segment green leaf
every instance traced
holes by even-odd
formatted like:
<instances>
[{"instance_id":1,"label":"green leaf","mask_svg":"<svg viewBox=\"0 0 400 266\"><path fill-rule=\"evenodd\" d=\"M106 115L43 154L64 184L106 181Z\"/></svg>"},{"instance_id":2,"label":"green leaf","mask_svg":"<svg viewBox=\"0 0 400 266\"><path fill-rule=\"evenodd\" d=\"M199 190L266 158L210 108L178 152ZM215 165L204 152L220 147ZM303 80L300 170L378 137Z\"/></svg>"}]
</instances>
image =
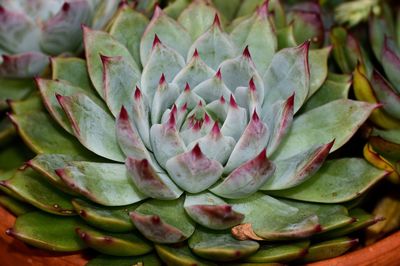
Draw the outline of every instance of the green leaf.
<instances>
[{"instance_id":1,"label":"green leaf","mask_svg":"<svg viewBox=\"0 0 400 266\"><path fill-rule=\"evenodd\" d=\"M134 95L134 87L140 85L140 77L141 75L140 70L131 65L128 60L123 57L119 56L111 57L101 55L101 59L103 64L103 79L104 89L103 93L105 101L109 109L114 116L117 117L120 111L122 106L124 106L130 109Z\"/></svg>"},{"instance_id":2,"label":"green leaf","mask_svg":"<svg viewBox=\"0 0 400 266\"><path fill-rule=\"evenodd\" d=\"M140 56L143 67L147 65L150 59L153 45L153 41L156 34L162 42L167 46L176 50L181 56L186 57L189 48L191 44L191 38L189 34L184 28L184 27L168 16L157 6L153 14L152 19L148 25L141 39L140 48Z\"/></svg>"},{"instance_id":3,"label":"green leaf","mask_svg":"<svg viewBox=\"0 0 400 266\"><path fill-rule=\"evenodd\" d=\"M125 5L119 10L110 27L109 32L114 38L126 47L134 59L139 65L140 61L140 41L143 34L149 21L144 15Z\"/></svg>"},{"instance_id":4,"label":"green leaf","mask_svg":"<svg viewBox=\"0 0 400 266\"><path fill-rule=\"evenodd\" d=\"M277 191L271 191L270 194L277 196L304 201L326 203L337 203L351 200L359 196L384 177L387 173L374 167L366 162L365 160L357 158L346 158L344 159L340 159L328 161L321 167L319 171L305 182L296 187L285 190Z\"/></svg>"},{"instance_id":5,"label":"green leaf","mask_svg":"<svg viewBox=\"0 0 400 266\"><path fill-rule=\"evenodd\" d=\"M256 234L258 240L280 240L302 238L307 237L319 231L320 227L317 215L305 212L295 207L266 195L260 193L256 193L246 199L234 200L228 200L234 210L245 215L245 218L242 224L250 224L252 232Z\"/></svg>"},{"instance_id":6,"label":"green leaf","mask_svg":"<svg viewBox=\"0 0 400 266\"><path fill-rule=\"evenodd\" d=\"M297 186L303 182L315 173L323 164L325 160L329 153L329 151L333 144L332 142L318 146L312 147L306 151L305 151L283 160L278 160L274 161L275 166L276 164L276 169L274 173L260 189L261 190L277 190L284 189Z\"/></svg>"},{"instance_id":7,"label":"green leaf","mask_svg":"<svg viewBox=\"0 0 400 266\"><path fill-rule=\"evenodd\" d=\"M104 255L99 255L99 256L95 258L90 260L86 265L87 266L111 266L109 265L118 266L125 266L140 265L140 263L143 265L157 266L161 266L162 265L160 259L154 254L150 253L150 254L142 256L134 257L120 257Z\"/></svg>"},{"instance_id":8,"label":"green leaf","mask_svg":"<svg viewBox=\"0 0 400 266\"><path fill-rule=\"evenodd\" d=\"M99 204L107 206L121 206L136 203L147 197L139 192L128 176L125 165L121 164L104 163L82 162L70 162L67 167L56 170L56 172L61 178L71 189L93 201Z\"/></svg>"},{"instance_id":9,"label":"green leaf","mask_svg":"<svg viewBox=\"0 0 400 266\"><path fill-rule=\"evenodd\" d=\"M184 245L184 246L177 247L164 245L156 245L155 247L158 255L163 261L165 263L168 265L193 266L191 265L204 266L217 266L214 263L201 260L201 259L194 256L190 250L188 246Z\"/></svg>"},{"instance_id":10,"label":"green leaf","mask_svg":"<svg viewBox=\"0 0 400 266\"><path fill-rule=\"evenodd\" d=\"M346 252L351 248L358 244L358 239L353 239L348 237L340 238L311 245L308 250L308 252L303 259L305 261L316 261L323 260L339 256Z\"/></svg>"},{"instance_id":11,"label":"green leaf","mask_svg":"<svg viewBox=\"0 0 400 266\"><path fill-rule=\"evenodd\" d=\"M30 212L18 217L12 229L8 231L10 235L31 245L39 248L54 251L68 252L81 250L85 248L85 244L83 243L75 232L76 227L85 228L84 222L79 217L62 217L49 214L42 212Z\"/></svg>"},{"instance_id":12,"label":"green leaf","mask_svg":"<svg viewBox=\"0 0 400 266\"><path fill-rule=\"evenodd\" d=\"M118 256L134 256L143 255L150 252L153 248L151 244L142 237L136 236L135 234L131 233L124 234L120 233L112 233L101 231L96 230L91 228L77 228L76 232L86 245L91 248L101 253L109 255Z\"/></svg>"},{"instance_id":13,"label":"green leaf","mask_svg":"<svg viewBox=\"0 0 400 266\"><path fill-rule=\"evenodd\" d=\"M105 111L87 96L83 94L75 94L71 96L65 96L57 95L57 99L65 112L69 120L75 135L82 144L87 148L97 154L108 159L116 161L123 162L125 157L122 152L117 142L115 131L115 120L109 113Z\"/></svg>"},{"instance_id":14,"label":"green leaf","mask_svg":"<svg viewBox=\"0 0 400 266\"><path fill-rule=\"evenodd\" d=\"M306 112L335 100L343 99L347 99L349 94L349 90L352 84L350 78L346 82L332 80L328 77L322 85L320 89L314 94L310 97L308 101L305 103L300 111L302 113Z\"/></svg>"},{"instance_id":15,"label":"green leaf","mask_svg":"<svg viewBox=\"0 0 400 266\"><path fill-rule=\"evenodd\" d=\"M264 2L253 16L243 21L232 30L231 37L237 47L241 50L248 46L254 62L259 73L264 73L270 64L277 49L278 42L268 14L268 3Z\"/></svg>"},{"instance_id":16,"label":"green leaf","mask_svg":"<svg viewBox=\"0 0 400 266\"><path fill-rule=\"evenodd\" d=\"M60 80L69 82L71 85L82 88L86 91L91 91L93 88L91 83L86 65L86 61L82 59L74 57L53 57L51 58L52 78L54 80Z\"/></svg>"},{"instance_id":17,"label":"green leaf","mask_svg":"<svg viewBox=\"0 0 400 266\"><path fill-rule=\"evenodd\" d=\"M330 231L323 233L320 235L316 236L317 239L321 239L322 240L327 239L331 239L344 236L363 229L372 225L384 219L384 217L375 217L371 214L368 213L362 209L357 208L350 210L349 216L353 217L354 222L346 226Z\"/></svg>"},{"instance_id":18,"label":"green leaf","mask_svg":"<svg viewBox=\"0 0 400 266\"><path fill-rule=\"evenodd\" d=\"M317 92L326 79L328 74L328 58L333 47L324 47L326 48L310 50L309 53L309 59L310 75L310 87L308 97L309 98Z\"/></svg>"},{"instance_id":19,"label":"green leaf","mask_svg":"<svg viewBox=\"0 0 400 266\"><path fill-rule=\"evenodd\" d=\"M178 21L189 33L193 41L194 41L200 36L207 30L208 30L213 23L214 17L219 12L205 1L193 1L179 16Z\"/></svg>"},{"instance_id":20,"label":"green leaf","mask_svg":"<svg viewBox=\"0 0 400 266\"><path fill-rule=\"evenodd\" d=\"M258 251L254 254L244 259L246 262L259 263L277 262L286 263L303 257L307 252L309 245L309 241L303 241L297 242L279 244L262 244Z\"/></svg>"},{"instance_id":21,"label":"green leaf","mask_svg":"<svg viewBox=\"0 0 400 266\"><path fill-rule=\"evenodd\" d=\"M295 93L294 110L295 114L304 103L309 93L310 79L310 75L308 58L309 50L309 43L307 42L299 46L292 48L285 48L275 54L270 65L264 75L263 78L265 89L264 105L271 105L279 100L285 100Z\"/></svg>"},{"instance_id":22,"label":"green leaf","mask_svg":"<svg viewBox=\"0 0 400 266\"><path fill-rule=\"evenodd\" d=\"M137 229L148 239L157 243L175 243L184 241L192 235L195 229L194 224L187 216L183 207L183 198L165 201L154 199L148 200L138 207L135 211L130 213L131 218Z\"/></svg>"},{"instance_id":23,"label":"green leaf","mask_svg":"<svg viewBox=\"0 0 400 266\"><path fill-rule=\"evenodd\" d=\"M89 224L97 228L110 232L128 232L133 230L134 226L129 217L129 212L134 210L140 205L137 203L128 206L114 207L110 207L99 205L80 199L73 199L72 204L77 212L81 217L84 220Z\"/></svg>"},{"instance_id":24,"label":"green leaf","mask_svg":"<svg viewBox=\"0 0 400 266\"><path fill-rule=\"evenodd\" d=\"M70 196L60 191L53 188L53 186L46 181L37 173L31 168L26 167L25 169L17 171L13 177L5 181L1 181L1 185L18 195L18 197L38 208L46 212L65 216L76 215L75 211L70 201L71 200Z\"/></svg>"},{"instance_id":25,"label":"green leaf","mask_svg":"<svg viewBox=\"0 0 400 266\"><path fill-rule=\"evenodd\" d=\"M259 246L257 242L249 240L240 241L234 238L229 231L213 231L202 228L197 228L195 232L191 237L188 242L189 246L194 254L204 258L215 261L230 261L239 259L250 255L254 253L258 250Z\"/></svg>"},{"instance_id":26,"label":"green leaf","mask_svg":"<svg viewBox=\"0 0 400 266\"><path fill-rule=\"evenodd\" d=\"M212 25L209 30L202 34L192 45L187 53L188 57L194 54L197 48L197 50L200 56L208 66L215 70L216 70L221 62L227 59L233 58L236 54L236 48L230 37L222 30L218 15L216 16L214 21Z\"/></svg>"},{"instance_id":27,"label":"green leaf","mask_svg":"<svg viewBox=\"0 0 400 266\"><path fill-rule=\"evenodd\" d=\"M44 104L46 108L55 121L67 131L71 134L73 134L72 128L65 113L57 100L56 95L71 96L77 93L83 94L87 96L97 104L102 107L105 107L104 103L93 92L90 87L88 88L83 88L76 86L69 85L67 82L54 80L50 80L38 78L37 77L36 82L38 87Z\"/></svg>"},{"instance_id":28,"label":"green leaf","mask_svg":"<svg viewBox=\"0 0 400 266\"><path fill-rule=\"evenodd\" d=\"M89 75L93 85L100 96L104 98L103 87L104 89L103 78L103 66L100 55L113 56L121 56L127 60L135 69L139 69L135 61L126 47L122 44L115 40L112 36L105 32L92 30L86 27L83 27L83 31L86 60Z\"/></svg>"},{"instance_id":29,"label":"green leaf","mask_svg":"<svg viewBox=\"0 0 400 266\"><path fill-rule=\"evenodd\" d=\"M30 205L25 203L10 196L0 194L0 205L5 208L13 214L13 215L18 216L30 212L34 210Z\"/></svg>"},{"instance_id":30,"label":"green leaf","mask_svg":"<svg viewBox=\"0 0 400 266\"><path fill-rule=\"evenodd\" d=\"M34 87L34 83L30 80L14 79L8 79L0 78L0 110L2 110L8 108L8 106L6 102L7 99L15 100L19 100L23 99L27 96L32 92Z\"/></svg>"},{"instance_id":31,"label":"green leaf","mask_svg":"<svg viewBox=\"0 0 400 266\"><path fill-rule=\"evenodd\" d=\"M56 124L50 116L45 113L40 111L38 111L20 115L11 115L10 117L17 128L19 134L27 145L35 152L39 154L44 153L54 153L74 155L81 155L87 158L92 157L92 154L87 150L73 137Z\"/></svg>"},{"instance_id":32,"label":"green leaf","mask_svg":"<svg viewBox=\"0 0 400 266\"><path fill-rule=\"evenodd\" d=\"M355 133L358 129L365 121L376 107L376 105L363 102L344 99L330 102L324 105L309 111L295 118L291 130L274 154L274 159L284 159L294 155L300 151L308 149L311 145L321 145L335 140L331 152L335 151L346 143Z\"/></svg>"}]
</instances>

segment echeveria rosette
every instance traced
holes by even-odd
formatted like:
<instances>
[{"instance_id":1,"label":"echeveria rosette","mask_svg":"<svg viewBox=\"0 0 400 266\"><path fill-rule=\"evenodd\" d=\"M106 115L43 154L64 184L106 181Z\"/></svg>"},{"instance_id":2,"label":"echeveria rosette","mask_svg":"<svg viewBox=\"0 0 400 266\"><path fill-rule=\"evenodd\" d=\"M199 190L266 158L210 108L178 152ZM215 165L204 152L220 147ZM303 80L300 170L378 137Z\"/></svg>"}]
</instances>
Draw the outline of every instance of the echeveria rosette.
<instances>
[{"instance_id":1,"label":"echeveria rosette","mask_svg":"<svg viewBox=\"0 0 400 266\"><path fill-rule=\"evenodd\" d=\"M329 239L324 235L348 227L354 220L345 207L339 204L357 198L387 173L374 168L361 158L348 158L325 161L329 153L344 145L378 105L346 99L349 77L327 73L327 58L331 48L311 50L309 42L280 49L275 26L277 21L269 16L267 2L232 25L230 32L224 31L218 11L207 1L194 1L174 20L157 7L151 20L125 5L121 6L107 33L83 27L83 36L86 60L74 58L54 58L52 66L52 79L36 78L43 105L29 110L21 104L10 117L28 146L38 154L12 177L2 177L1 188L11 195L30 203L41 210L19 216L9 234L38 247L61 251L74 251L89 247L103 254L117 256L141 256L154 250L165 263L173 265L196 264L214 265L213 261L285 261L299 259L309 247L309 238L317 234L321 241L330 239L336 248L330 250L330 256L340 255L354 245L354 240L349 238ZM101 257L95 263L112 263L117 258ZM268 241L279 255L268 254L269 246L263 241ZM311 252L305 260L324 259ZM331 88L340 91L334 96L325 97ZM155 255L145 255L141 260L157 260ZM50 224L55 227L49 231L45 228ZM198 17L199 11L204 19L189 19ZM294 240L304 241L293 245Z\"/></svg>"},{"instance_id":2,"label":"echeveria rosette","mask_svg":"<svg viewBox=\"0 0 400 266\"><path fill-rule=\"evenodd\" d=\"M344 28L336 28L331 31L331 39L336 46L333 53L340 68L346 73L353 72L354 84L354 91L357 99L373 103L377 103L381 104L381 108L372 112L370 119L377 127L370 130L368 141L364 149L364 154L367 160L380 169L384 169L390 172L389 177L392 182L399 183L400 137L400 90L398 77L400 73L399 28L399 16L394 16L388 5L383 2L381 4L380 13L372 15L369 20L369 50L374 53L370 56L361 44L361 42L355 38L351 32L347 32ZM375 57L376 61L380 63L381 67L372 65L371 57Z\"/></svg>"}]
</instances>

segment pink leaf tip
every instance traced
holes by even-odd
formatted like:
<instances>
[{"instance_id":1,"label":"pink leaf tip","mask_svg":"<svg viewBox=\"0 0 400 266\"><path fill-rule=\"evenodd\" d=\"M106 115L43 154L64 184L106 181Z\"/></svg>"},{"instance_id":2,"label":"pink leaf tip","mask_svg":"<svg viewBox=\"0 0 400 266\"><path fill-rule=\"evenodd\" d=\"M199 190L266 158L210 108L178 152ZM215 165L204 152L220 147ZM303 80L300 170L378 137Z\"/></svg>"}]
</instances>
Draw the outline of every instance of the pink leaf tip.
<instances>
[{"instance_id":1,"label":"pink leaf tip","mask_svg":"<svg viewBox=\"0 0 400 266\"><path fill-rule=\"evenodd\" d=\"M234 108L237 108L238 107L236 102L232 94L231 93L230 100L230 106Z\"/></svg>"},{"instance_id":2,"label":"pink leaf tip","mask_svg":"<svg viewBox=\"0 0 400 266\"><path fill-rule=\"evenodd\" d=\"M162 73L162 74L159 81L159 85L165 85L166 81L164 73Z\"/></svg>"},{"instance_id":3,"label":"pink leaf tip","mask_svg":"<svg viewBox=\"0 0 400 266\"><path fill-rule=\"evenodd\" d=\"M205 113L204 121L207 125L208 124L211 122L211 119L207 113Z\"/></svg>"},{"instance_id":4,"label":"pink leaf tip","mask_svg":"<svg viewBox=\"0 0 400 266\"><path fill-rule=\"evenodd\" d=\"M212 25L217 27L220 28L221 28L220 18L219 17L217 13L216 13L214 17L214 20Z\"/></svg>"},{"instance_id":5,"label":"pink leaf tip","mask_svg":"<svg viewBox=\"0 0 400 266\"><path fill-rule=\"evenodd\" d=\"M168 121L168 125L170 128L174 128L176 124L176 120L175 116L173 112L170 112L169 120Z\"/></svg>"},{"instance_id":6,"label":"pink leaf tip","mask_svg":"<svg viewBox=\"0 0 400 266\"><path fill-rule=\"evenodd\" d=\"M122 105L119 117L121 120L128 120L129 118L128 112L127 111L125 107L123 106Z\"/></svg>"},{"instance_id":7,"label":"pink leaf tip","mask_svg":"<svg viewBox=\"0 0 400 266\"><path fill-rule=\"evenodd\" d=\"M64 2L63 6L62 7L62 11L64 12L68 12L70 9L70 4L68 2Z\"/></svg>"},{"instance_id":8,"label":"pink leaf tip","mask_svg":"<svg viewBox=\"0 0 400 266\"><path fill-rule=\"evenodd\" d=\"M175 117L177 113L177 109L176 104L173 104L172 108L171 109L171 113L175 114L174 115Z\"/></svg>"},{"instance_id":9,"label":"pink leaf tip","mask_svg":"<svg viewBox=\"0 0 400 266\"><path fill-rule=\"evenodd\" d=\"M255 90L256 92L256 88L253 77L252 77L249 82L249 87L250 91L254 92Z\"/></svg>"},{"instance_id":10,"label":"pink leaf tip","mask_svg":"<svg viewBox=\"0 0 400 266\"><path fill-rule=\"evenodd\" d=\"M193 58L198 58L199 56L199 54L197 48L196 48L193 54Z\"/></svg>"},{"instance_id":11,"label":"pink leaf tip","mask_svg":"<svg viewBox=\"0 0 400 266\"><path fill-rule=\"evenodd\" d=\"M217 121L215 121L211 131L211 134L216 137L222 134L221 133L221 132Z\"/></svg>"},{"instance_id":12,"label":"pink leaf tip","mask_svg":"<svg viewBox=\"0 0 400 266\"><path fill-rule=\"evenodd\" d=\"M193 149L191 151L192 155L193 154L195 158L198 158L202 156L202 152L200 147L198 143L193 147Z\"/></svg>"},{"instance_id":13,"label":"pink leaf tip","mask_svg":"<svg viewBox=\"0 0 400 266\"><path fill-rule=\"evenodd\" d=\"M222 78L221 69L219 68L216 73L215 76L217 79L221 80Z\"/></svg>"},{"instance_id":14,"label":"pink leaf tip","mask_svg":"<svg viewBox=\"0 0 400 266\"><path fill-rule=\"evenodd\" d=\"M200 99L197 106L200 107L204 106L203 105L202 101Z\"/></svg>"},{"instance_id":15,"label":"pink leaf tip","mask_svg":"<svg viewBox=\"0 0 400 266\"><path fill-rule=\"evenodd\" d=\"M183 90L187 93L190 92L190 86L186 81L185 89Z\"/></svg>"},{"instance_id":16,"label":"pink leaf tip","mask_svg":"<svg viewBox=\"0 0 400 266\"><path fill-rule=\"evenodd\" d=\"M252 117L252 121L257 122L261 121L260 120L256 110L254 110Z\"/></svg>"},{"instance_id":17,"label":"pink leaf tip","mask_svg":"<svg viewBox=\"0 0 400 266\"><path fill-rule=\"evenodd\" d=\"M187 110L187 103L186 103L181 107L181 111L184 112Z\"/></svg>"},{"instance_id":18,"label":"pink leaf tip","mask_svg":"<svg viewBox=\"0 0 400 266\"><path fill-rule=\"evenodd\" d=\"M134 94L135 100L140 100L141 96L141 92L138 86L136 86L135 93Z\"/></svg>"},{"instance_id":19,"label":"pink leaf tip","mask_svg":"<svg viewBox=\"0 0 400 266\"><path fill-rule=\"evenodd\" d=\"M246 58L251 58L251 55L249 50L248 45L247 45L244 50L243 52L243 56Z\"/></svg>"},{"instance_id":20,"label":"pink leaf tip","mask_svg":"<svg viewBox=\"0 0 400 266\"><path fill-rule=\"evenodd\" d=\"M261 18L263 18L267 17L268 13L269 5L269 0L267 0L258 8L257 13Z\"/></svg>"},{"instance_id":21,"label":"pink leaf tip","mask_svg":"<svg viewBox=\"0 0 400 266\"><path fill-rule=\"evenodd\" d=\"M221 104L225 104L226 101L224 97L222 96L221 95L220 100Z\"/></svg>"},{"instance_id":22,"label":"pink leaf tip","mask_svg":"<svg viewBox=\"0 0 400 266\"><path fill-rule=\"evenodd\" d=\"M151 218L151 222L156 225L156 224L160 224L161 220L159 216L157 215L153 215Z\"/></svg>"},{"instance_id":23,"label":"pink leaf tip","mask_svg":"<svg viewBox=\"0 0 400 266\"><path fill-rule=\"evenodd\" d=\"M161 42L157 34L155 34L152 47L153 48L156 46L161 44Z\"/></svg>"},{"instance_id":24,"label":"pink leaf tip","mask_svg":"<svg viewBox=\"0 0 400 266\"><path fill-rule=\"evenodd\" d=\"M267 158L267 149L265 148L257 155L256 160L263 161Z\"/></svg>"}]
</instances>

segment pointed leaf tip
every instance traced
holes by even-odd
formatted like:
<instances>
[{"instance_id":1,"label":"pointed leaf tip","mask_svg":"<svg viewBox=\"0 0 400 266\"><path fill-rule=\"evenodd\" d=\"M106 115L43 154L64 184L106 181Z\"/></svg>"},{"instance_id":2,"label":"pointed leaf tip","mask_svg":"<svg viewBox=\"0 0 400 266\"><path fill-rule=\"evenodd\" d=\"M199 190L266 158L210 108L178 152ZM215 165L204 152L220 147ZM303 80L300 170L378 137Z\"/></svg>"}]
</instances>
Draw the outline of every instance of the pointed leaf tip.
<instances>
[{"instance_id":1,"label":"pointed leaf tip","mask_svg":"<svg viewBox=\"0 0 400 266\"><path fill-rule=\"evenodd\" d=\"M230 100L230 106L234 108L238 108L238 106L232 94L231 93Z\"/></svg>"},{"instance_id":2,"label":"pointed leaf tip","mask_svg":"<svg viewBox=\"0 0 400 266\"><path fill-rule=\"evenodd\" d=\"M250 91L255 92L256 90L256 88L253 77L252 77L249 82L249 87Z\"/></svg>"},{"instance_id":3,"label":"pointed leaf tip","mask_svg":"<svg viewBox=\"0 0 400 266\"><path fill-rule=\"evenodd\" d=\"M254 109L253 115L252 116L252 120L255 122L259 122L260 120L256 110Z\"/></svg>"},{"instance_id":4,"label":"pointed leaf tip","mask_svg":"<svg viewBox=\"0 0 400 266\"><path fill-rule=\"evenodd\" d=\"M135 93L134 94L135 100L140 100L141 96L141 92L138 86L136 86Z\"/></svg>"},{"instance_id":5,"label":"pointed leaf tip","mask_svg":"<svg viewBox=\"0 0 400 266\"><path fill-rule=\"evenodd\" d=\"M220 18L219 17L217 13L216 13L214 17L214 20L212 25L217 27L220 28L221 28Z\"/></svg>"},{"instance_id":6,"label":"pointed leaf tip","mask_svg":"<svg viewBox=\"0 0 400 266\"><path fill-rule=\"evenodd\" d=\"M157 34L155 34L153 42L152 47L153 48L156 46L161 44L161 42Z\"/></svg>"},{"instance_id":7,"label":"pointed leaf tip","mask_svg":"<svg viewBox=\"0 0 400 266\"><path fill-rule=\"evenodd\" d=\"M186 81L185 89L183 90L187 93L190 92L190 86Z\"/></svg>"},{"instance_id":8,"label":"pointed leaf tip","mask_svg":"<svg viewBox=\"0 0 400 266\"><path fill-rule=\"evenodd\" d=\"M193 148L191 152L192 154L195 158L199 158L202 157L203 154L199 145L199 143L197 143Z\"/></svg>"},{"instance_id":9,"label":"pointed leaf tip","mask_svg":"<svg viewBox=\"0 0 400 266\"><path fill-rule=\"evenodd\" d=\"M269 0L267 0L257 9L257 13L260 17L264 18L268 16L269 2Z\"/></svg>"},{"instance_id":10,"label":"pointed leaf tip","mask_svg":"<svg viewBox=\"0 0 400 266\"><path fill-rule=\"evenodd\" d=\"M159 81L159 85L165 85L166 83L166 79L164 73L162 73L162 74Z\"/></svg>"},{"instance_id":11,"label":"pointed leaf tip","mask_svg":"<svg viewBox=\"0 0 400 266\"><path fill-rule=\"evenodd\" d=\"M177 109L176 104L173 104L172 109L171 107L171 112L175 117L177 113Z\"/></svg>"},{"instance_id":12,"label":"pointed leaf tip","mask_svg":"<svg viewBox=\"0 0 400 266\"><path fill-rule=\"evenodd\" d=\"M226 101L224 97L222 96L221 95L220 100L221 104L225 104Z\"/></svg>"},{"instance_id":13,"label":"pointed leaf tip","mask_svg":"<svg viewBox=\"0 0 400 266\"><path fill-rule=\"evenodd\" d=\"M176 120L175 115L172 111L170 114L170 116L168 121L168 125L170 128L174 128L176 124Z\"/></svg>"},{"instance_id":14,"label":"pointed leaf tip","mask_svg":"<svg viewBox=\"0 0 400 266\"><path fill-rule=\"evenodd\" d=\"M212 136L216 137L221 135L221 132L217 121L215 121L211 131Z\"/></svg>"},{"instance_id":15,"label":"pointed leaf tip","mask_svg":"<svg viewBox=\"0 0 400 266\"><path fill-rule=\"evenodd\" d=\"M247 45L244 50L243 52L243 56L246 58L251 58L251 55L249 50L248 45Z\"/></svg>"},{"instance_id":16,"label":"pointed leaf tip","mask_svg":"<svg viewBox=\"0 0 400 266\"><path fill-rule=\"evenodd\" d=\"M121 110L119 115L119 119L124 120L125 120L125 121L129 119L129 116L127 111L125 107L123 106L122 105Z\"/></svg>"},{"instance_id":17,"label":"pointed leaf tip","mask_svg":"<svg viewBox=\"0 0 400 266\"><path fill-rule=\"evenodd\" d=\"M193 54L193 58L198 58L199 56L199 54L197 48L196 48Z\"/></svg>"},{"instance_id":18,"label":"pointed leaf tip","mask_svg":"<svg viewBox=\"0 0 400 266\"><path fill-rule=\"evenodd\" d=\"M215 76L217 79L222 80L222 78L221 69L219 68L216 73Z\"/></svg>"},{"instance_id":19,"label":"pointed leaf tip","mask_svg":"<svg viewBox=\"0 0 400 266\"><path fill-rule=\"evenodd\" d=\"M205 112L204 120L205 124L209 124L211 121L211 120L208 114L206 113Z\"/></svg>"}]
</instances>

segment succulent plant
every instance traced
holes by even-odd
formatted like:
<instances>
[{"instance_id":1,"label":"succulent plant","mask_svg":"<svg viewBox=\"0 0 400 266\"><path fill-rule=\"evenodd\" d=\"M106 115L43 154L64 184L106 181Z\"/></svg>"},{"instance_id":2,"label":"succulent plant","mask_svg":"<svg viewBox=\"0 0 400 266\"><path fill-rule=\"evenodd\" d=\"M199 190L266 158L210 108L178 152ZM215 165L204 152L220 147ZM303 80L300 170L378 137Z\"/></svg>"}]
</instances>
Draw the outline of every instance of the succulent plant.
<instances>
[{"instance_id":1,"label":"succulent plant","mask_svg":"<svg viewBox=\"0 0 400 266\"><path fill-rule=\"evenodd\" d=\"M347 32L344 28L335 28L331 33L331 38L337 45L333 52L336 60L342 71L348 73L353 72L355 97L360 100L381 104L381 108L373 111L370 119L376 126L368 131L368 142L364 149L364 154L367 160L379 168L384 169L390 172L388 176L391 181L395 183L400 183L400 108L400 88L398 85L398 77L400 73L400 55L399 16L395 17L392 10L386 3L382 2L379 6L380 13L371 15L369 21L369 46L363 47L360 40L354 36L351 32ZM374 65L370 62L378 62L380 65Z\"/></svg>"},{"instance_id":2,"label":"succulent plant","mask_svg":"<svg viewBox=\"0 0 400 266\"><path fill-rule=\"evenodd\" d=\"M89 263L93 265L115 265L140 262L146 265L158 265L160 259L168 265L216 265L222 261L241 264L318 260L342 254L355 245L357 240L345 236L349 233L374 223L378 220L349 204L387 174L359 158L326 159L329 154L344 145L378 105L347 99L349 76L328 73L327 63L330 47L311 49L309 40L297 46L292 29L297 27L288 24L279 1L264 2L254 11L253 1L236 1L240 17L230 23L227 10L215 8L211 2L198 0L186 6L187 1L178 1L164 11L157 7L151 20L123 4L106 32L83 27L85 59L53 57L51 79L36 78L41 97L13 103L10 118L27 145L38 155L16 171L1 175L1 188L9 195L38 209L15 208L20 215L8 234L37 247L59 251L76 251L89 247L103 254ZM215 1L215 5L219 8L227 1ZM229 24L229 32L224 30L224 21ZM309 38L310 28L303 29ZM319 6L311 3L308 8Z\"/></svg>"}]
</instances>

